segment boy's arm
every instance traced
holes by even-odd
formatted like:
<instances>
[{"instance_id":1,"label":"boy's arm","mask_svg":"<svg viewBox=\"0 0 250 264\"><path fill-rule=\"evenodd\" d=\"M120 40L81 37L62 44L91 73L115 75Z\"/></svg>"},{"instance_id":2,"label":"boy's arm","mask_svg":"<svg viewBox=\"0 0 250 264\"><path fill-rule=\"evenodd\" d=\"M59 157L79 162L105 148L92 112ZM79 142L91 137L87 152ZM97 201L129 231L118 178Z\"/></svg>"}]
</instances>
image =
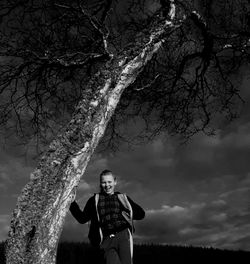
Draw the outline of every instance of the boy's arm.
<instances>
[{"instance_id":1,"label":"boy's arm","mask_svg":"<svg viewBox=\"0 0 250 264\"><path fill-rule=\"evenodd\" d=\"M140 220L144 218L145 216L145 212L142 207L135 203L132 199L127 196L129 202L132 208L133 212L133 219L136 220Z\"/></svg>"},{"instance_id":2,"label":"boy's arm","mask_svg":"<svg viewBox=\"0 0 250 264\"><path fill-rule=\"evenodd\" d=\"M74 217L79 223L83 224L89 221L90 221L91 215L91 197L87 202L83 210L83 212L80 208L75 199L71 204L69 209L71 213Z\"/></svg>"}]
</instances>

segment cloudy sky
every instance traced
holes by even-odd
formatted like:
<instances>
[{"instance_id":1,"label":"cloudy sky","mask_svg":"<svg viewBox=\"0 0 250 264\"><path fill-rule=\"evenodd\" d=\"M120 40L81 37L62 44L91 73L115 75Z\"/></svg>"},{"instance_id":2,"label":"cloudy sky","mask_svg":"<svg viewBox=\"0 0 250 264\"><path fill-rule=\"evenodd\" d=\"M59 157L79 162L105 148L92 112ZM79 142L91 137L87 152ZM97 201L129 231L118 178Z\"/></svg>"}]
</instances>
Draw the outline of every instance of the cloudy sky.
<instances>
[{"instance_id":1,"label":"cloudy sky","mask_svg":"<svg viewBox=\"0 0 250 264\"><path fill-rule=\"evenodd\" d=\"M123 150L114 154L103 154L94 155L78 190L77 197L82 208L93 192L98 191L98 176L101 170L108 168L112 170L118 178L118 190L126 193L146 210L146 218L135 223L136 228L135 241L139 243L163 243L177 245L209 246L220 248L250 250L250 147L250 106L247 101L240 118L222 129L212 138L198 133L187 145L180 145L175 138L166 138L160 137L149 143L131 150ZM24 152L23 147L12 144L12 146L1 147L0 154L0 241L6 239L11 213L15 206L17 197L22 188L29 178L29 174L33 169L35 162L20 155ZM69 212L67 216L61 240L80 241L87 241L88 225L79 225ZM243 83L245 99L250 98L250 93L247 89L249 81L246 77Z\"/></svg>"}]
</instances>

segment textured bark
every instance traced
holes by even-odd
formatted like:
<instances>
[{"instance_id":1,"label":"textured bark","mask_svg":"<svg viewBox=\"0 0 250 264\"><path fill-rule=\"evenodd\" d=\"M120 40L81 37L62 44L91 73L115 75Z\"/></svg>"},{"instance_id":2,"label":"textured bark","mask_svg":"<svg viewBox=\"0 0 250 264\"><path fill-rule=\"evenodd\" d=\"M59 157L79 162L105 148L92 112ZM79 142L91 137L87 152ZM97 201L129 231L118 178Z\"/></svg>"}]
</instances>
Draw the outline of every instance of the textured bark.
<instances>
[{"instance_id":1,"label":"textured bark","mask_svg":"<svg viewBox=\"0 0 250 264\"><path fill-rule=\"evenodd\" d=\"M37 167L31 175L30 180L23 190L18 200L16 208L13 213L9 235L7 242L7 264L33 263L40 264L50 264L55 263L57 245L66 213L67 213L73 188L78 185L80 179L83 174L91 156L103 134L108 122L114 111L118 103L122 93L136 78L145 65L160 48L166 31L173 26L171 22L167 21L165 23L161 23L152 33L149 41L137 56L130 58L126 64L122 65L126 58L121 57L111 66L107 66L92 79L85 90L93 91L93 87L95 87L95 92L89 93L78 105L72 119L62 134L59 135L49 146L48 150L41 159Z\"/></svg>"}]
</instances>

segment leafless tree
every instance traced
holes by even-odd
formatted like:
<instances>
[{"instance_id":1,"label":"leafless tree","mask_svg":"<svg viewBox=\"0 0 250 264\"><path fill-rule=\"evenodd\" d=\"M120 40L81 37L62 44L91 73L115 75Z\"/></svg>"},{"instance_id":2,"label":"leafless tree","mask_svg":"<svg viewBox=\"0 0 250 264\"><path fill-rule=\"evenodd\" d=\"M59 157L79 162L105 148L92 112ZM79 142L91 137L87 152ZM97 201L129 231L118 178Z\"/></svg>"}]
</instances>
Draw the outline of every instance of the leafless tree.
<instances>
[{"instance_id":1,"label":"leafless tree","mask_svg":"<svg viewBox=\"0 0 250 264\"><path fill-rule=\"evenodd\" d=\"M140 136L151 138L164 130L171 134L178 133L188 137L199 131L211 132L211 121L220 114L230 119L234 117L241 101L237 83L231 78L241 67L249 62L249 24L250 16L249 1L245 0L212 1L134 0L124 1L118 0L74 1L52 0L3 0L0 4L0 54L1 58L0 91L1 95L0 104L1 126L3 130L17 131L27 142L36 136L37 140L49 143L33 173L18 199L17 206L13 213L7 245L7 263L55 263L57 242L71 198L72 189L78 185L90 158L108 126L103 142L111 145L114 139L122 137L118 130L119 124L136 116L140 116L144 120L146 134Z\"/></svg>"}]
</instances>

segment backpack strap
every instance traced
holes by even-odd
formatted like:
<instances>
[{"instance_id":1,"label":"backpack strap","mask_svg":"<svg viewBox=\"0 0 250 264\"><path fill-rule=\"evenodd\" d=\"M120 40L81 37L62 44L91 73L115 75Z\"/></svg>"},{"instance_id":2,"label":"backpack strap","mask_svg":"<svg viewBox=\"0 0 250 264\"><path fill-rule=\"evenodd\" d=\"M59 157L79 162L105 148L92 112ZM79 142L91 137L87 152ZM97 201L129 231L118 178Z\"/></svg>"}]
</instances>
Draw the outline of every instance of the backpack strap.
<instances>
[{"instance_id":1,"label":"backpack strap","mask_svg":"<svg viewBox=\"0 0 250 264\"><path fill-rule=\"evenodd\" d=\"M99 197L99 193L96 193L94 199L95 197L95 208L97 216L98 222L99 224L100 220L100 217L98 211L98 205ZM100 245L102 243L103 239L103 235L100 225L99 226L100 241Z\"/></svg>"},{"instance_id":2,"label":"backpack strap","mask_svg":"<svg viewBox=\"0 0 250 264\"><path fill-rule=\"evenodd\" d=\"M133 215L133 210L131 205L128 199L126 194L123 194L119 193L118 196L119 201L120 201L125 208L128 209L129 213L124 211L123 210L122 214L129 224L130 224L132 232L134 232Z\"/></svg>"}]
</instances>

